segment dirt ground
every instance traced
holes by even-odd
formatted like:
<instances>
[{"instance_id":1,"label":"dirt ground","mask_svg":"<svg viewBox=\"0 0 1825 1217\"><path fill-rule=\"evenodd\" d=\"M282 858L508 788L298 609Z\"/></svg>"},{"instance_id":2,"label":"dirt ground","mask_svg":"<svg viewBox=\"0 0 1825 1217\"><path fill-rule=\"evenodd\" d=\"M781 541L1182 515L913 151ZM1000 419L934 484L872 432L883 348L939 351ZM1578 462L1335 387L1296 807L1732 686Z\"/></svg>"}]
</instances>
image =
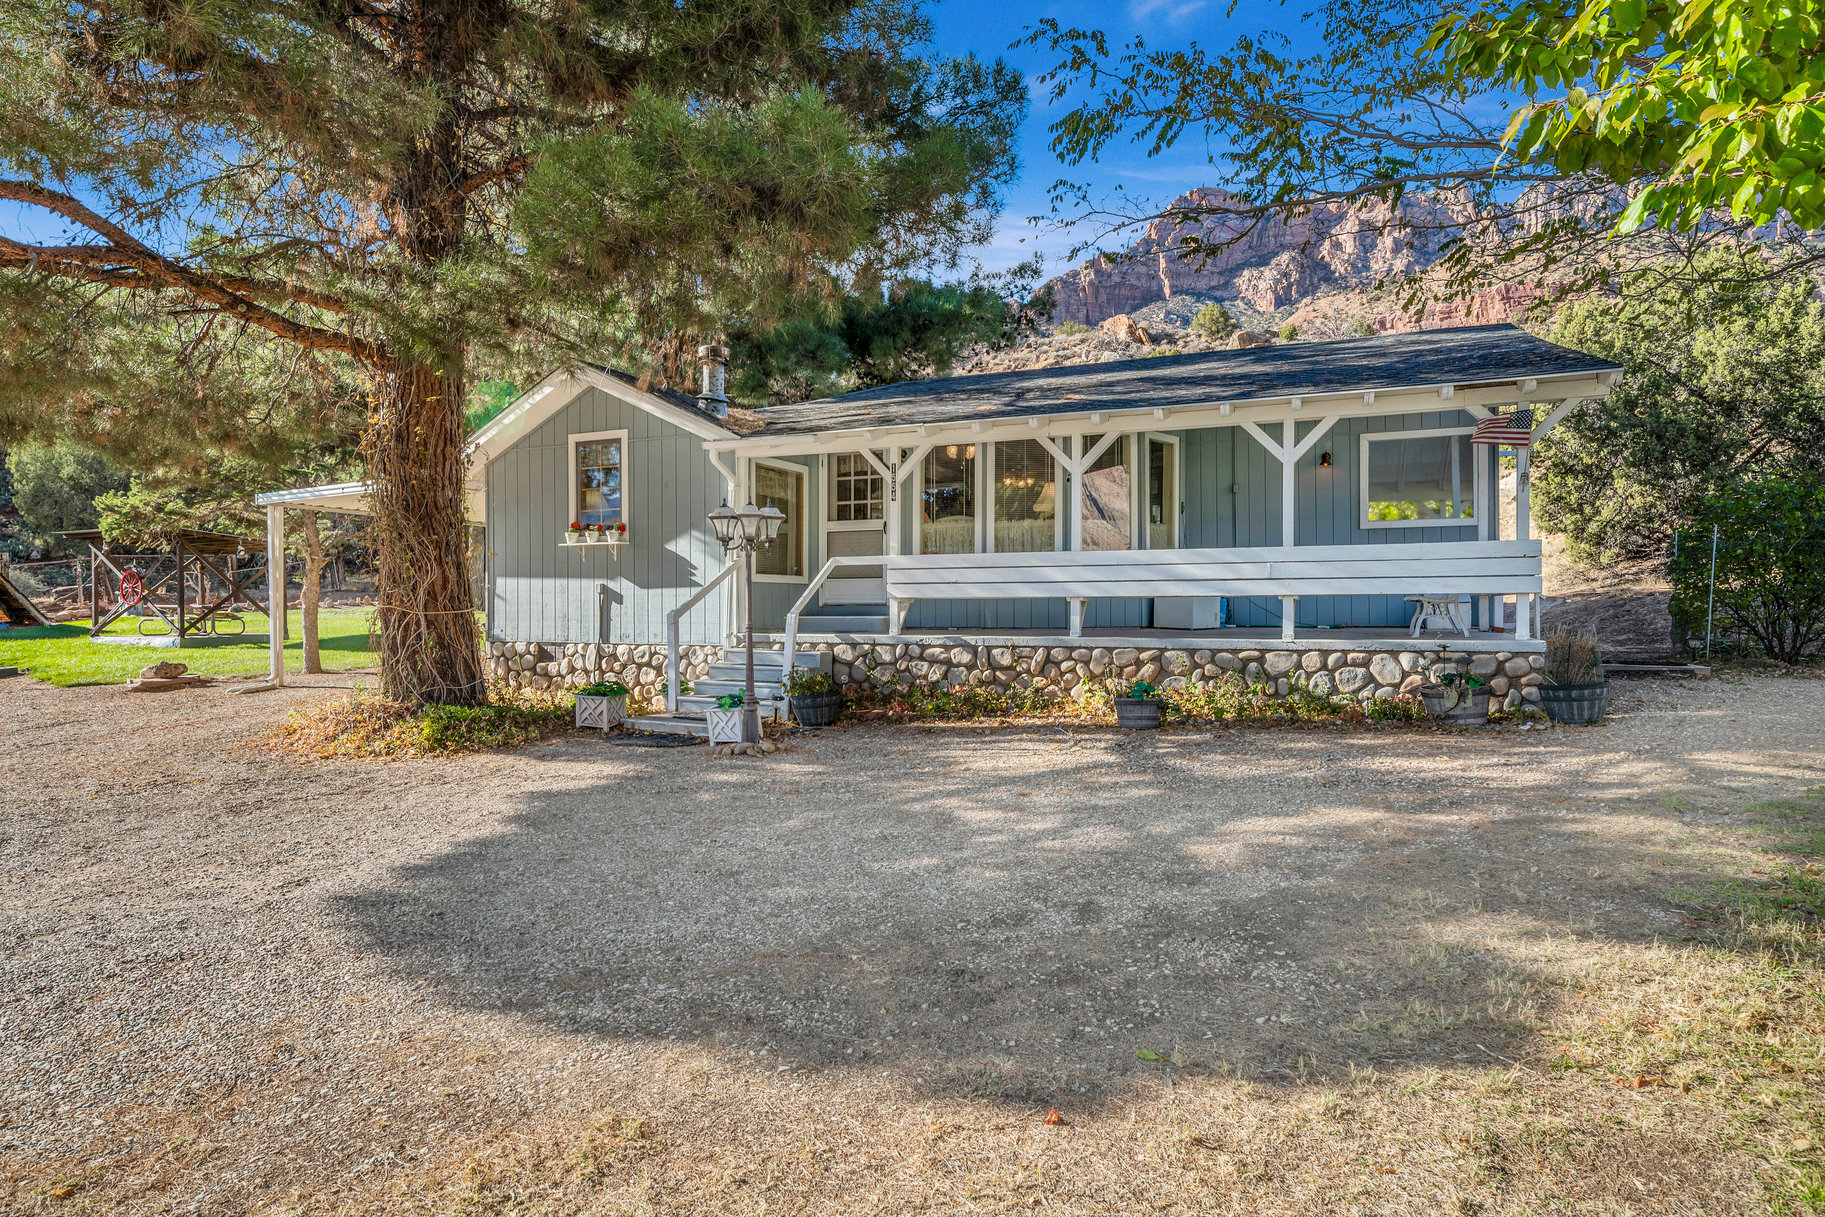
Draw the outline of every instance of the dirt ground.
<instances>
[{"instance_id":1,"label":"dirt ground","mask_svg":"<svg viewBox=\"0 0 1825 1217\"><path fill-rule=\"evenodd\" d=\"M713 758L703 749L637 750L578 735L517 752L419 761L297 763L256 742L289 707L329 695L346 678L240 698L217 686L160 697L0 680L0 1207L16 1212L811 1213L1742 1213L1771 1211L1816 1150L1818 989L1774 953L1736 953L1688 927L1707 887L1769 866L1770 826L1825 780L1825 680L1769 676L1618 684L1608 726L1501 732L1203 729L1147 735L1076 727L849 727L805 739L767 760ZM1708 1062L1702 1016L1796 1048L1801 1065Z\"/></svg>"}]
</instances>

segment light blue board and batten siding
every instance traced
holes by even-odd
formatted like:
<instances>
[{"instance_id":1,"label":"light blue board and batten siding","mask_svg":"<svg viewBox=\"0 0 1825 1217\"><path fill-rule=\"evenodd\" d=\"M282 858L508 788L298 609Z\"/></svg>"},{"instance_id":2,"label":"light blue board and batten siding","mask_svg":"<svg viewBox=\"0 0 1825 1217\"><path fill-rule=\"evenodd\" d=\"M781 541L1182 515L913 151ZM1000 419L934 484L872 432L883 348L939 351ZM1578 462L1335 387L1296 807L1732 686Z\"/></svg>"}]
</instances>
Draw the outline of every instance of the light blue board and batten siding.
<instances>
[{"instance_id":1,"label":"light blue board and batten siding","mask_svg":"<svg viewBox=\"0 0 1825 1217\"><path fill-rule=\"evenodd\" d=\"M1302 545L1370 545L1477 540L1475 525L1428 528L1366 529L1361 526L1361 435L1470 426L1473 420L1461 410L1340 419L1298 463L1295 474L1296 543ZM1279 546L1282 542L1281 465L1239 426L1183 432L1185 516L1180 530L1186 547ZM1302 597L1296 612L1297 625L1308 629L1338 626L1383 627L1406 625L1413 607L1398 596ZM1274 626L1280 622L1281 605L1275 599L1245 598L1231 601L1232 621L1241 626ZM1484 464L1485 488L1493 487L1495 479L1494 449L1478 449ZM1299 421L1295 441L1304 439L1318 423ZM1320 467L1321 453L1328 451L1334 456L1331 468ZM1280 439L1278 423L1264 428L1272 439Z\"/></svg>"},{"instance_id":2,"label":"light blue board and batten siding","mask_svg":"<svg viewBox=\"0 0 1825 1217\"><path fill-rule=\"evenodd\" d=\"M487 470L488 626L490 639L506 641L652 643L665 639L665 615L723 567L724 558L705 517L722 499L726 485L703 451L702 438L592 387L490 463ZM613 554L589 549L580 554L561 545L561 535L570 521L569 436L616 429L628 431L629 543ZM692 609L681 621L681 640L689 645L722 642L725 584Z\"/></svg>"},{"instance_id":3,"label":"light blue board and batten siding","mask_svg":"<svg viewBox=\"0 0 1825 1217\"><path fill-rule=\"evenodd\" d=\"M1181 545L1190 548L1276 547L1282 544L1281 464L1238 425L1175 432L1181 441ZM1296 543L1302 545L1379 544L1476 540L1476 527L1365 529L1360 524L1360 435L1472 425L1472 419L1460 410L1340 419L1298 464L1295 475ZM1068 610L1063 600L1008 599L917 601L907 613L908 629L1064 629ZM1337 626L1380 627L1406 625L1413 607L1398 596L1303 597L1295 617L1304 629ZM1152 601L1099 599L1086 606L1086 626L1093 628L1150 627ZM1277 626L1281 619L1278 599L1246 598L1231 601L1232 622L1242 626ZM1484 450L1486 488L1495 484L1495 458L1492 450ZM916 522L903 535L904 552L917 552ZM1296 427L1295 441L1304 439L1318 422L1301 420ZM1320 467L1320 455L1327 450L1334 456L1331 468ZM1279 424L1269 424L1267 434L1279 440Z\"/></svg>"}]
</instances>

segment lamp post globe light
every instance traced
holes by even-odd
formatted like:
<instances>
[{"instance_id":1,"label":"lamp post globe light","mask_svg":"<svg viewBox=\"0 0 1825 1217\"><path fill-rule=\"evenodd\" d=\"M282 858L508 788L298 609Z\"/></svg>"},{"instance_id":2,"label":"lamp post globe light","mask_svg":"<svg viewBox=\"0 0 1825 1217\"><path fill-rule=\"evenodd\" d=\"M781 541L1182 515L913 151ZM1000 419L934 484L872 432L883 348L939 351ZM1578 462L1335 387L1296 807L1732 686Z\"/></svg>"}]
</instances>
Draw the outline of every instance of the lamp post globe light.
<instances>
[{"instance_id":1,"label":"lamp post globe light","mask_svg":"<svg viewBox=\"0 0 1825 1217\"><path fill-rule=\"evenodd\" d=\"M758 742L760 738L759 708L755 692L752 593L754 554L759 547L771 550L787 517L772 505L757 509L751 501L739 511L730 508L726 500L707 516L719 542L729 554L741 553L743 561L745 628L745 684L742 707L742 742ZM785 667L789 669L792 658L786 657Z\"/></svg>"}]
</instances>

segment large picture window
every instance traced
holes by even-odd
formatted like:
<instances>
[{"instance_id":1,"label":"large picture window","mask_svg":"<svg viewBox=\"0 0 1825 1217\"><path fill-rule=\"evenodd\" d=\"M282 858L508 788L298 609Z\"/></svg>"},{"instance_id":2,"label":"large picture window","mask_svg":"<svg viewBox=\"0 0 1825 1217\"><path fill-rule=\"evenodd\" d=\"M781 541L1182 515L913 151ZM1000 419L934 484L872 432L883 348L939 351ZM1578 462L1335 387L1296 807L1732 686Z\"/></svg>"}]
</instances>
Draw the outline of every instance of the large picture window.
<instances>
[{"instance_id":1,"label":"large picture window","mask_svg":"<svg viewBox=\"0 0 1825 1217\"><path fill-rule=\"evenodd\" d=\"M1480 472L1469 430L1365 434L1362 438L1362 525L1368 528L1474 525Z\"/></svg>"},{"instance_id":2,"label":"large picture window","mask_svg":"<svg viewBox=\"0 0 1825 1217\"><path fill-rule=\"evenodd\" d=\"M977 446L971 443L936 446L926 456L921 467L921 498L920 553L970 553L976 550L976 502Z\"/></svg>"},{"instance_id":3,"label":"large picture window","mask_svg":"<svg viewBox=\"0 0 1825 1217\"><path fill-rule=\"evenodd\" d=\"M601 525L610 527L627 522L626 432L612 432L570 436L572 473L569 523L574 521L587 527Z\"/></svg>"},{"instance_id":4,"label":"large picture window","mask_svg":"<svg viewBox=\"0 0 1825 1217\"><path fill-rule=\"evenodd\" d=\"M806 496L806 476L803 470L757 463L753 469L755 506L763 508L771 505L786 516L773 547L757 549L754 555L755 576L769 576L799 579L805 576Z\"/></svg>"},{"instance_id":5,"label":"large picture window","mask_svg":"<svg viewBox=\"0 0 1825 1217\"><path fill-rule=\"evenodd\" d=\"M1052 551L1057 548L1057 491L1053 458L1037 440L1003 440L994 443L994 467L991 488L994 500L993 549L999 553Z\"/></svg>"},{"instance_id":6,"label":"large picture window","mask_svg":"<svg viewBox=\"0 0 1825 1217\"><path fill-rule=\"evenodd\" d=\"M1093 463L1084 478L1081 551L1127 550L1131 547L1132 532L1133 494L1128 452L1128 436L1113 441ZM1092 450L1102 437L1086 436L1083 440L1087 450Z\"/></svg>"}]
</instances>

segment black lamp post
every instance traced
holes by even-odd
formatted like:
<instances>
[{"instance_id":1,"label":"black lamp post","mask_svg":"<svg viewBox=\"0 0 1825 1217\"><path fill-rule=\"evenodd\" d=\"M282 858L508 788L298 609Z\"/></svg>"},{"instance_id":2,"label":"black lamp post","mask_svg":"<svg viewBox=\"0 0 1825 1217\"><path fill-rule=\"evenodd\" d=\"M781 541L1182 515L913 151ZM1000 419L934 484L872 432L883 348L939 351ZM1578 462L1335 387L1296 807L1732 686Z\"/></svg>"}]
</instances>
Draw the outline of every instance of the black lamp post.
<instances>
[{"instance_id":1,"label":"black lamp post","mask_svg":"<svg viewBox=\"0 0 1825 1217\"><path fill-rule=\"evenodd\" d=\"M743 701L743 742L758 742L760 738L759 711L755 690L752 591L754 552L761 547L771 549L786 518L776 507L756 508L752 502L738 512L730 508L725 500L708 518L721 545L730 554L741 552L744 564L745 660L745 685ZM782 671L790 670L792 659L787 656Z\"/></svg>"}]
</instances>

